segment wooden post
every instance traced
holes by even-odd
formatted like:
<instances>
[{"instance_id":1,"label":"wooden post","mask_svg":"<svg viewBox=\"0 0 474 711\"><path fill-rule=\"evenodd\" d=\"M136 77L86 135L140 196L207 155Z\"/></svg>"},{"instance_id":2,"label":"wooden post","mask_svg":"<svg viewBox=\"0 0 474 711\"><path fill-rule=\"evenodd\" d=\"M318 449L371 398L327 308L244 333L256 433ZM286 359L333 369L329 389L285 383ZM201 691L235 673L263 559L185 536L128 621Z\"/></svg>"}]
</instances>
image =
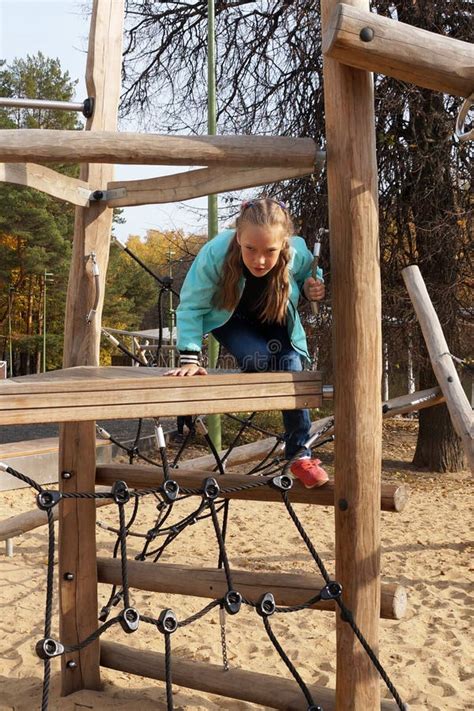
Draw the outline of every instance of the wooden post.
<instances>
[{"instance_id":1,"label":"wooden post","mask_svg":"<svg viewBox=\"0 0 474 711\"><path fill-rule=\"evenodd\" d=\"M324 74L332 280L334 326L335 412L336 429L335 456L336 579L342 583L344 604L353 611L357 625L376 652L378 647L378 613L380 606L380 539L379 528L381 457L381 377L382 369L380 272L379 265L377 179L373 85L373 78L368 72L343 65L327 57L324 62ZM379 676L348 624L337 617L337 658L336 711L366 711L380 708ZM321 0L323 33L327 30L330 16L336 5L336 0ZM369 10L368 0L353 0L350 5Z\"/></svg>"},{"instance_id":2,"label":"wooden post","mask_svg":"<svg viewBox=\"0 0 474 711\"><path fill-rule=\"evenodd\" d=\"M99 204L88 207L77 207L72 258L68 289L65 324L64 367L99 364L100 323L108 258L112 214L112 209ZM59 523L60 634L62 642L68 645L76 644L96 629L98 616L97 593L95 518L95 502L67 500L61 503ZM123 0L95 0L92 13L86 74L88 94L95 99L94 115L86 124L87 131L116 130L120 85L123 14ZM95 422L73 422L61 425L60 434L59 468L61 489L65 492L94 491L95 481ZM66 695L82 688L98 689L100 685L99 658L99 643L95 642L79 652L62 658L62 694ZM113 165L81 165L81 180L104 188L113 177ZM95 281L92 270L92 256L93 252L100 272L100 298L95 315L87 323L86 318L95 301ZM65 580L65 573L73 574L73 580ZM66 665L71 661L77 664L73 667ZM64 472L68 472L70 478L64 478Z\"/></svg>"},{"instance_id":3,"label":"wooden post","mask_svg":"<svg viewBox=\"0 0 474 711\"><path fill-rule=\"evenodd\" d=\"M474 471L474 438L472 409L464 391L450 353L437 315L430 298L418 266L414 265L405 268L402 272L405 284L413 304L427 347L434 372L445 398L454 428L461 439L470 468Z\"/></svg>"}]
</instances>

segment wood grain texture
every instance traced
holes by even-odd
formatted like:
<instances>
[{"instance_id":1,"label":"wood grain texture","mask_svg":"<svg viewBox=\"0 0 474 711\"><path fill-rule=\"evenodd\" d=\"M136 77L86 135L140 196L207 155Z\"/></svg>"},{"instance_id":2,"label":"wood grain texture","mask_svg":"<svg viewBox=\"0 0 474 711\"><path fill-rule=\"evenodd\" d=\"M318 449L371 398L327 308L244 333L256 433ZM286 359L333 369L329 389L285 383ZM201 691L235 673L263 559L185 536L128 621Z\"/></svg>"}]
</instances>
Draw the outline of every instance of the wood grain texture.
<instances>
[{"instance_id":1,"label":"wood grain texture","mask_svg":"<svg viewBox=\"0 0 474 711\"><path fill-rule=\"evenodd\" d=\"M17 378L7 386L0 382L0 424L15 423L85 421L95 419L123 419L134 417L168 416L282 409L291 409L297 407L318 407L322 402L320 374L312 372L292 373L266 373L209 375L191 378L162 377L162 369L123 367L78 367L34 377L28 376Z\"/></svg>"},{"instance_id":2,"label":"wood grain texture","mask_svg":"<svg viewBox=\"0 0 474 711\"><path fill-rule=\"evenodd\" d=\"M107 204L111 207L119 207L156 203L164 203L182 201L206 195L253 187L280 181L287 179L300 177L320 170L324 160L324 153L319 151L316 165L310 170L307 166L264 168L257 169L241 167L230 171L225 167L219 167L205 168L163 177L139 180L110 182L107 187L108 190L125 189L127 194L123 197L108 199Z\"/></svg>"},{"instance_id":3,"label":"wood grain texture","mask_svg":"<svg viewBox=\"0 0 474 711\"><path fill-rule=\"evenodd\" d=\"M0 182L6 182L30 187L60 199L78 206L87 206L89 202L89 196L93 189L87 182L61 174L44 166L31 163L0 163Z\"/></svg>"},{"instance_id":4,"label":"wood grain texture","mask_svg":"<svg viewBox=\"0 0 474 711\"><path fill-rule=\"evenodd\" d=\"M381 427L382 423L381 400L382 353L381 336L381 293L379 259L377 169L375 149L375 127L373 81L370 73L346 66L329 57L324 58L324 72L327 160L333 308L333 353L335 373L335 500L345 500L348 508L335 507L336 539L336 576L345 591L347 605L353 612L359 627L373 649L377 652L380 600L380 533ZM365 711L380 707L380 686L378 674L347 623L342 622L337 614L337 660L336 703L338 711ZM323 34L327 32L336 0L321 0ZM359 10L369 10L368 0L354 0L350 4Z\"/></svg>"},{"instance_id":5,"label":"wood grain texture","mask_svg":"<svg viewBox=\"0 0 474 711\"><path fill-rule=\"evenodd\" d=\"M444 396L454 428L461 439L470 468L474 471L474 425L473 411L462 386L448 347L439 319L433 306L425 284L418 266L413 265L403 269L402 274L406 287L412 301L426 344L434 372Z\"/></svg>"},{"instance_id":6,"label":"wood grain texture","mask_svg":"<svg viewBox=\"0 0 474 711\"><path fill-rule=\"evenodd\" d=\"M284 711L302 711L308 708L308 703L296 682L285 678L234 668L224 671L222 665L214 665L174 658L172 667L173 683L177 685L248 702L257 704L265 708L275 708ZM138 675L163 681L165 677L165 655L160 653L134 649L113 642L101 641L101 665L110 669ZM316 703L323 707L325 711L336 711L334 691L325 687L307 685ZM396 711L396 706L393 701L384 700L379 707L381 711ZM258 620L262 627L262 635L266 635L262 622ZM165 698L165 690L163 689L163 703ZM221 707L225 709L225 701Z\"/></svg>"},{"instance_id":7,"label":"wood grain texture","mask_svg":"<svg viewBox=\"0 0 474 711\"><path fill-rule=\"evenodd\" d=\"M369 11L359 4L336 4L323 36L323 51L326 56L347 65L373 72L381 73L419 86L454 95L468 97L474 90L474 44L431 32ZM373 32L373 40L364 42L359 35L364 28L370 28Z\"/></svg>"},{"instance_id":8,"label":"wood grain texture","mask_svg":"<svg viewBox=\"0 0 474 711\"><path fill-rule=\"evenodd\" d=\"M113 210L100 204L76 208L73 246L66 307L63 367L82 365L98 366L101 319ZM62 641L70 645L76 644L94 631L98 623L95 517L95 506L93 501L84 506L84 502L69 500L61 503L59 522L60 629ZM120 88L123 19L123 0L93 0L86 73L87 94L95 100L93 117L88 119L85 132L74 132L78 137L99 135L104 131L115 131L117 127L117 113ZM59 471L73 471L71 479L60 479L61 491L95 491L95 425L93 421L71 422L60 427ZM97 640L79 652L62 659L61 692L66 695L83 688L100 689L99 644ZM90 185L104 186L113 179L113 166L81 164L80 179ZM100 298L95 316L88 324L85 319L95 300L95 284L90 257L93 252L96 256L100 277ZM54 136L44 130L48 137L50 154L48 160L52 159ZM74 572L74 581L65 581L64 572ZM78 664L73 670L66 666L71 658ZM28 142L27 136L20 135L20 143Z\"/></svg>"},{"instance_id":9,"label":"wood grain texture","mask_svg":"<svg viewBox=\"0 0 474 711\"><path fill-rule=\"evenodd\" d=\"M311 174L318 161L318 150L314 141L308 138L257 136L176 136L153 134L117 133L114 126L82 132L78 131L27 129L21 131L10 129L0 130L0 162L62 162L67 163L86 162L100 164L195 165L204 166L217 165L261 168L266 167L303 167ZM108 107L97 106L93 117L100 116L101 109L108 109L115 103L109 87L106 94ZM90 183L106 186L112 180L112 176L103 181L92 180L90 176ZM113 118L109 110L110 124Z\"/></svg>"},{"instance_id":10,"label":"wood grain texture","mask_svg":"<svg viewBox=\"0 0 474 711\"><path fill-rule=\"evenodd\" d=\"M129 560L128 565L128 581L131 587L148 591L185 595L216 599L224 596L228 589L225 573L223 569L146 562ZM231 570L232 579L234 587L247 600L257 603L265 592L273 593L277 606L290 606L302 604L316 595L325 585L324 579L315 575L290 573ZM380 617L388 619L400 619L406 615L407 596L405 589L396 584L382 583ZM98 581L120 586L122 582L121 573L121 561L116 559L98 558ZM335 610L335 600L322 600L310 607L319 610Z\"/></svg>"},{"instance_id":11,"label":"wood grain texture","mask_svg":"<svg viewBox=\"0 0 474 711\"><path fill-rule=\"evenodd\" d=\"M132 489L146 489L160 486L163 481L163 475L161 467L142 465L114 464L102 464L97 466L97 484L111 487L116 480L125 480ZM323 486L317 488L307 489L296 479L289 493L289 498L292 503L303 503L327 506L334 506L335 489L334 482L330 481ZM380 497L377 503L379 510L394 512L399 512L403 510L406 504L408 496L406 486L400 485L384 484L379 490ZM252 489L222 494L225 498L232 499L277 502L282 502L281 494L279 490L270 486L262 486ZM203 481L210 476L209 471L201 471L193 469L180 468L172 471L172 476L182 488L196 489L201 487ZM267 477L251 477L241 474L232 474L228 473L223 477L216 475L222 488L236 488L257 481L268 481Z\"/></svg>"}]
</instances>

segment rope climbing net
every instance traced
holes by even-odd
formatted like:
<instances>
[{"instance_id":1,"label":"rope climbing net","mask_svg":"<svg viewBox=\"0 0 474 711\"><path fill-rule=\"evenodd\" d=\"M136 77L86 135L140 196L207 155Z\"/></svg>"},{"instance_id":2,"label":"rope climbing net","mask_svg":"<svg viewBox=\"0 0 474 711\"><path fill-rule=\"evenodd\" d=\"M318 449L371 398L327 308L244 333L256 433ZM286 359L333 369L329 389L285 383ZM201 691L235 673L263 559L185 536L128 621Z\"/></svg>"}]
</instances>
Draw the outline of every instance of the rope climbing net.
<instances>
[{"instance_id":1,"label":"rope climbing net","mask_svg":"<svg viewBox=\"0 0 474 711\"><path fill-rule=\"evenodd\" d=\"M255 610L271 643L300 688L309 710L323 711L278 639L271 623L272 616L305 610L323 600L333 600L340 611L341 619L350 626L392 695L399 709L403 710L407 708L385 670L359 628L352 613L344 603L342 586L331 578L291 503L292 480L279 466L279 472L272 471L266 476L249 476L249 482L236 487L225 487L225 476L208 476L197 488L182 488L172 477L172 467L169 463L163 438L160 448L163 482L155 487L143 489L130 489L126 482L117 479L109 492L85 493L66 493L46 489L29 477L4 464L0 464L0 469L26 483L37 492L36 501L38 508L46 512L48 521L48 557L44 630L44 635L36 644L36 653L44 661L44 673L41 710L47 711L49 706L51 663L54 658L78 652L105 634L112 626L119 625L126 634L136 633L141 623L154 626L164 638L166 694L168 710L173 710L172 681L172 637L174 632L199 620L216 608L220 607L222 653L224 669L229 669L225 632L225 615L237 615L244 605ZM108 602L102 609L99 617L100 625L93 633L75 645L68 645L52 636L55 538L53 509L62 501L68 499L85 500L108 499L117 505L118 523L117 527L105 526L117 536L112 556L121 560L120 586L113 586ZM234 583L226 545L226 536L229 520L229 501L225 496L259 487L272 487L278 490L286 510L322 577L325 584L303 603L291 606L278 606L271 590L261 595L258 600L252 600L241 594ZM151 558L157 562L167 548L184 530L204 519L210 519L215 533L219 556L217 566L225 572L226 593L190 616L182 618L171 608L163 609L156 617L141 613L132 603L129 580L127 540L132 535L145 538L142 550L134 557L138 562ZM157 516L153 526L144 534L131 531L133 524L139 519L140 504L146 496L157 499ZM197 500L193 510L172 524L168 523L171 513L185 499ZM217 457L219 473L224 474L222 460ZM130 504L133 508L127 521L126 508ZM112 610L120 605L119 611L111 617ZM251 427L252 414L245 422ZM254 467L248 474L254 473L258 467Z\"/></svg>"}]
</instances>

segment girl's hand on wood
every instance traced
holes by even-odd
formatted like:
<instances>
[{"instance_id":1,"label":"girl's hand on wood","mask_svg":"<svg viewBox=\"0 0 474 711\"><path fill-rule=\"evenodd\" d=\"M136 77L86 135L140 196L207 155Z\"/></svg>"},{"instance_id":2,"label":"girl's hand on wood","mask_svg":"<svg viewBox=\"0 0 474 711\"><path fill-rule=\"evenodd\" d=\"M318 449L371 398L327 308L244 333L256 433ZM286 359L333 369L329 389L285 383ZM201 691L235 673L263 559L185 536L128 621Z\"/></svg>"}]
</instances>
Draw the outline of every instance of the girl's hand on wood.
<instances>
[{"instance_id":1,"label":"girl's hand on wood","mask_svg":"<svg viewBox=\"0 0 474 711\"><path fill-rule=\"evenodd\" d=\"M206 375L208 374L205 368L196 364L186 364L181 367L170 370L163 374L166 376L176 376L181 377L185 376L202 375Z\"/></svg>"},{"instance_id":2,"label":"girl's hand on wood","mask_svg":"<svg viewBox=\"0 0 474 711\"><path fill-rule=\"evenodd\" d=\"M310 301L319 301L323 299L325 295L325 287L324 283L311 277L305 280L304 287L303 287L306 298Z\"/></svg>"}]
</instances>

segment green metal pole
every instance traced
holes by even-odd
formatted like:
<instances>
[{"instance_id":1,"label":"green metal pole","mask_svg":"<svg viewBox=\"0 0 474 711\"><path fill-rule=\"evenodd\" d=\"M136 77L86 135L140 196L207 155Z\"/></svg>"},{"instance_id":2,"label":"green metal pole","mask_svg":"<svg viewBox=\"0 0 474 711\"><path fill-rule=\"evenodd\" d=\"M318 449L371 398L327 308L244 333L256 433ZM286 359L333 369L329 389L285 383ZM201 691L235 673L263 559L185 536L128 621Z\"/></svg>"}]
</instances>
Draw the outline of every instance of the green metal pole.
<instances>
[{"instance_id":1,"label":"green metal pole","mask_svg":"<svg viewBox=\"0 0 474 711\"><path fill-rule=\"evenodd\" d=\"M8 323L9 345L9 369L10 377L13 377L13 359L12 336L12 318L11 314L12 306L12 298L13 288L9 284L8 301Z\"/></svg>"},{"instance_id":2,"label":"green metal pole","mask_svg":"<svg viewBox=\"0 0 474 711\"><path fill-rule=\"evenodd\" d=\"M48 271L44 270L44 291L43 300L44 298L43 307L43 372L46 372L46 308L47 286L47 272Z\"/></svg>"},{"instance_id":3,"label":"green metal pole","mask_svg":"<svg viewBox=\"0 0 474 711\"><path fill-rule=\"evenodd\" d=\"M173 294L170 288L169 293L169 316L168 320L169 328L169 366L174 369L175 366L174 348L173 333L174 320L173 299ZM175 254L169 246L168 252L169 270L169 274L170 280L172 283L172 256Z\"/></svg>"},{"instance_id":4,"label":"green metal pole","mask_svg":"<svg viewBox=\"0 0 474 711\"><path fill-rule=\"evenodd\" d=\"M208 135L216 135L216 71L215 64L216 60L215 53L215 13L214 0L208 0ZM208 239L212 239L217 234L218 228L218 212L217 195L208 195ZM219 415L211 415L207 417L209 434L217 451L221 451L221 419ZM216 368L219 350L219 343L211 336L209 336L208 352L209 356L209 368Z\"/></svg>"}]
</instances>

